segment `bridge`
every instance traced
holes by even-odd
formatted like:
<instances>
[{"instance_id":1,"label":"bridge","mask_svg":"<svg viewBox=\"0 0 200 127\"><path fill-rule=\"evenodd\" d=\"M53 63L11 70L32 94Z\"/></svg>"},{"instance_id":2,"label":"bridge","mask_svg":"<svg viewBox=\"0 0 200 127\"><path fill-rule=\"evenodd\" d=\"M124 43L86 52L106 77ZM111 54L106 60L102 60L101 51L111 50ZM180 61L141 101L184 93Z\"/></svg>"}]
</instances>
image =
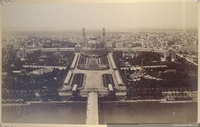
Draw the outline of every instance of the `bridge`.
<instances>
[{"instance_id":1,"label":"bridge","mask_svg":"<svg viewBox=\"0 0 200 127\"><path fill-rule=\"evenodd\" d=\"M90 92L88 95L87 106L87 113L86 124L99 124L99 120L98 115L99 117L98 112L98 93L94 92Z\"/></svg>"}]
</instances>

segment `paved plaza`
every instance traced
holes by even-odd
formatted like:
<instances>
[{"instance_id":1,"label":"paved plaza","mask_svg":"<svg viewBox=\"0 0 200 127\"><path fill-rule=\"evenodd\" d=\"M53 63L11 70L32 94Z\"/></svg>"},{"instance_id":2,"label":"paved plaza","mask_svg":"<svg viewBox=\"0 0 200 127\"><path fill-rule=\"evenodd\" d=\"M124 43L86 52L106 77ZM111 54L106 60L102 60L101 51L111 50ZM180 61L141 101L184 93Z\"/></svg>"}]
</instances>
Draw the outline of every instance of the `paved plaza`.
<instances>
[{"instance_id":1,"label":"paved plaza","mask_svg":"<svg viewBox=\"0 0 200 127\"><path fill-rule=\"evenodd\" d=\"M114 75L114 71L111 66L110 61L110 59L108 58L110 69L106 70L81 70L76 67L73 71L74 75L76 73L84 73L85 75L85 76L84 90L91 89L107 89L102 83L102 74L103 74L107 73L112 74L114 81L114 82L117 87L116 79ZM79 62L79 59L78 60Z\"/></svg>"}]
</instances>

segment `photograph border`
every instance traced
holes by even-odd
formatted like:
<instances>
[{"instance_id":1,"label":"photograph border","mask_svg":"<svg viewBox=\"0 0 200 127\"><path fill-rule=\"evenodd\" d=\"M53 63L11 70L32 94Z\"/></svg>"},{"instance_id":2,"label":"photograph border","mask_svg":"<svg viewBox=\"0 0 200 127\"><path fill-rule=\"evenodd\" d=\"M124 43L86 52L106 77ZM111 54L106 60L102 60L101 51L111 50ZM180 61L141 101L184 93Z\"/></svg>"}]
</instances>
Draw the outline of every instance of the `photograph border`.
<instances>
[{"instance_id":1,"label":"photograph border","mask_svg":"<svg viewBox=\"0 0 200 127\"><path fill-rule=\"evenodd\" d=\"M0 30L1 28L0 34L0 38L2 38L2 15L3 15L2 11L2 7L7 5L8 4L58 4L56 3L63 4L74 3L78 4L87 3L126 3L145 2L160 2L162 1L156 0L94 0L72 0L34 0L35 1L27 0L1 0L0 11ZM1 117L0 118L0 127L28 127L39 126L44 127L42 126L51 127L61 127L70 126L74 127L83 126L93 126L97 127L101 126L103 127L108 125L92 125L66 124L35 124L37 123L32 124L28 124L10 123L2 123L2 108L0 108ZM199 0L163 0L162 2L196 2L198 5L198 14L200 14L200 5ZM199 91L200 91L200 87L199 86L200 82L198 79L198 107L197 111L198 111L197 123L200 123L200 119L199 115L200 113L199 104L200 104L199 100L200 96ZM200 31L199 33L200 27L199 23L200 21L200 16L198 16L198 42L200 39ZM199 43L198 46L198 56L200 56L200 51L199 53L200 47ZM199 80L200 69L198 66L198 78ZM0 96L0 100L2 103L1 99L2 97L2 93ZM198 59L198 63L200 63L200 59ZM0 43L1 48L2 47L2 43ZM2 51L0 56L2 57ZM2 61L1 64L0 64L2 67ZM1 71L2 73L2 69L1 67ZM1 86L0 89L1 90L2 90ZM2 80L1 78L0 82ZM2 60L2 58L0 59ZM150 125L149 123L148 125ZM2 39L1 40L2 42Z\"/></svg>"}]
</instances>

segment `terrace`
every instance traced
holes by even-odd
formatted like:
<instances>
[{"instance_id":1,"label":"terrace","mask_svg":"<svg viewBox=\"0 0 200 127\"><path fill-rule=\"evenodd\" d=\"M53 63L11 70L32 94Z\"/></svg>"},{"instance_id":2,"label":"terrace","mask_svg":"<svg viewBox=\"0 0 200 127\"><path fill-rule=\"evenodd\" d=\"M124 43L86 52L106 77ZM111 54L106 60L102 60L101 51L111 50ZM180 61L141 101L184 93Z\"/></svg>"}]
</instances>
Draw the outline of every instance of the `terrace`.
<instances>
[{"instance_id":1,"label":"terrace","mask_svg":"<svg viewBox=\"0 0 200 127\"><path fill-rule=\"evenodd\" d=\"M88 56L81 55L79 61L78 60L78 64L77 68L79 69L90 70L105 70L109 69L109 65L108 61L107 56L103 56L99 58L93 58L93 56L90 57Z\"/></svg>"}]
</instances>

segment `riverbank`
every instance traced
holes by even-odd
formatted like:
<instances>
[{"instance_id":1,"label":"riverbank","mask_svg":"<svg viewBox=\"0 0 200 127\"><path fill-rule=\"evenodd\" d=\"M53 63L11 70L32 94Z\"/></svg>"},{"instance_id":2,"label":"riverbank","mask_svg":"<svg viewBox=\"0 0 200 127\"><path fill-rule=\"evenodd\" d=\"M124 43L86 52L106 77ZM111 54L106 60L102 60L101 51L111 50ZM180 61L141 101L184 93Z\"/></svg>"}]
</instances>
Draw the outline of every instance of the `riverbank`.
<instances>
[{"instance_id":1,"label":"riverbank","mask_svg":"<svg viewBox=\"0 0 200 127\"><path fill-rule=\"evenodd\" d=\"M69 101L63 100L65 101L31 101L23 103L15 102L17 103L6 103L1 105L4 106L20 106L24 105L25 106L27 105L41 103L48 104L63 105L69 103L87 103L87 101ZM167 103L195 103L197 102L192 100L184 101L167 101L163 99L152 99L150 100L131 100L115 101L100 101L103 103L130 103L145 102L152 102Z\"/></svg>"}]
</instances>

